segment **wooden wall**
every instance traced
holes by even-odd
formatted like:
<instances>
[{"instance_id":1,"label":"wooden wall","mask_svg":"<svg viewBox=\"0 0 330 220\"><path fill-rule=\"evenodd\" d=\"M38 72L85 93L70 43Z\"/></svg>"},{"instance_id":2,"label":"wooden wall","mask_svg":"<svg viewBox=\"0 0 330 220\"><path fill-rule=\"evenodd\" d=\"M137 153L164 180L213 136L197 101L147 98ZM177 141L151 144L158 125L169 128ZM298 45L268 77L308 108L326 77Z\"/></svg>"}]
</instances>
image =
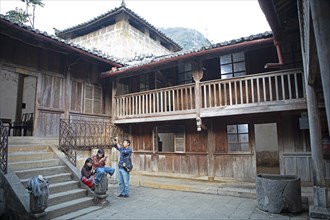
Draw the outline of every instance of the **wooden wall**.
<instances>
[{"instance_id":1,"label":"wooden wall","mask_svg":"<svg viewBox=\"0 0 330 220\"><path fill-rule=\"evenodd\" d=\"M41 39L32 39L28 36L23 37L27 39L18 40L19 36L15 37L4 35L0 33L0 62L16 69L16 73L26 75L34 75L37 79L36 98L35 106L33 136L50 136L57 137L59 134L59 123L60 119L69 119L71 112L77 117L90 117L97 119L110 121L111 97L111 89L109 80L100 81L99 74L104 71L111 69L111 65L99 60L88 57L68 49L65 45L60 46ZM102 111L97 114L86 114L82 111L71 111L71 97L76 95L71 93L71 85L73 80L78 80L83 83L92 84L96 84L103 88L102 97Z\"/></svg>"},{"instance_id":2,"label":"wooden wall","mask_svg":"<svg viewBox=\"0 0 330 220\"><path fill-rule=\"evenodd\" d=\"M231 178L241 180L254 180L257 173L256 164L257 158L255 144L255 137L254 124L276 123L278 132L278 148L273 151L279 151L279 157L281 174L299 175L303 181L311 181L310 176L311 164L309 164L310 156L310 149L307 144L308 138L306 133L297 127L297 122L301 112L283 112L281 113L257 114L226 117L220 117L209 119L204 119L203 121L208 130L203 129L201 132L197 132L194 120L179 121L170 123L184 124L186 128L185 140L186 142L184 153L172 153L158 152L153 148L152 129L158 123L150 123L136 124L131 126L132 133L133 161L136 170L141 171L146 171L152 173L183 174L209 176L213 173L215 177ZM243 153L229 153L227 150L226 125L235 123L248 123L251 152ZM209 161L214 161L213 168L213 172ZM165 122L159 122L158 125L167 123ZM307 147L301 148L302 143ZM301 139L303 135L307 138Z\"/></svg>"}]
</instances>

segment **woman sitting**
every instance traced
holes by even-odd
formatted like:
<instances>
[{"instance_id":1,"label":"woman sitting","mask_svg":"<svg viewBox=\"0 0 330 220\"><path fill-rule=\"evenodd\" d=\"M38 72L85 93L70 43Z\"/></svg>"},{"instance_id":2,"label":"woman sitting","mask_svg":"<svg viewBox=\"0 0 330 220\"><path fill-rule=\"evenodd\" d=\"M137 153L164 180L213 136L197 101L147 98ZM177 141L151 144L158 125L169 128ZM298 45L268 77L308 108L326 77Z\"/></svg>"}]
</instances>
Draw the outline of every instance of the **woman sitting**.
<instances>
[{"instance_id":1,"label":"woman sitting","mask_svg":"<svg viewBox=\"0 0 330 220\"><path fill-rule=\"evenodd\" d=\"M92 158L87 158L84 165L81 170L81 181L90 188L94 189L93 188L93 184L95 176L95 170L92 169L93 162Z\"/></svg>"}]
</instances>

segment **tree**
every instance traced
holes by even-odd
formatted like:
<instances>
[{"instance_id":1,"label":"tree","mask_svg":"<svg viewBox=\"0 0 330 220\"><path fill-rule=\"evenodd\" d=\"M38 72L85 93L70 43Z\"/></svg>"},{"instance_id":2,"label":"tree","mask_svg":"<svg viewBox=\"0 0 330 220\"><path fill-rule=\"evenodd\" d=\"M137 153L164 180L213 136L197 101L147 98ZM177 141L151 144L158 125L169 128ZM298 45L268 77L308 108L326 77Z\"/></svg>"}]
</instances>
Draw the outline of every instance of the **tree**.
<instances>
[{"instance_id":1,"label":"tree","mask_svg":"<svg viewBox=\"0 0 330 220\"><path fill-rule=\"evenodd\" d=\"M42 0L20 0L25 3L26 7L26 9L24 10L20 8L16 7L15 10L11 10L6 13L6 17L11 21L19 23L24 23L29 22L32 27L34 28L35 18L35 12L36 6L44 7L44 3L42 3ZM32 14L29 14L29 10L32 5Z\"/></svg>"}]
</instances>

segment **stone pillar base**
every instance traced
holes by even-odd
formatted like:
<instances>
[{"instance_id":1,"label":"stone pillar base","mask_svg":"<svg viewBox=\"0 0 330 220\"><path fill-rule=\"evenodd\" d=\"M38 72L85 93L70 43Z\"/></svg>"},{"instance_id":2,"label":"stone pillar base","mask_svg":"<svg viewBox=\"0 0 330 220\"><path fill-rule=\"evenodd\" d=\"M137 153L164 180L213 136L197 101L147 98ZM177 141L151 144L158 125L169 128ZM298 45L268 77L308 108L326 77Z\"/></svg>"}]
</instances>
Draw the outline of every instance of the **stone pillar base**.
<instances>
[{"instance_id":1,"label":"stone pillar base","mask_svg":"<svg viewBox=\"0 0 330 220\"><path fill-rule=\"evenodd\" d=\"M110 204L111 203L107 200L108 194L99 195L95 194L94 196L94 200L95 204L103 206L106 206Z\"/></svg>"},{"instance_id":2,"label":"stone pillar base","mask_svg":"<svg viewBox=\"0 0 330 220\"><path fill-rule=\"evenodd\" d=\"M109 203L106 198L107 198L109 194L107 194L108 188L108 180L106 172L105 174L98 185L95 185L94 194L94 202L98 205L105 206L109 204Z\"/></svg>"},{"instance_id":3,"label":"stone pillar base","mask_svg":"<svg viewBox=\"0 0 330 220\"><path fill-rule=\"evenodd\" d=\"M31 219L46 220L47 218L47 212L43 211L45 212L37 213L32 213L30 214L31 218L29 219Z\"/></svg>"},{"instance_id":4,"label":"stone pillar base","mask_svg":"<svg viewBox=\"0 0 330 220\"><path fill-rule=\"evenodd\" d=\"M328 209L326 208L311 206L310 205L309 211L309 215L311 218L326 219L330 219L330 213Z\"/></svg>"},{"instance_id":5,"label":"stone pillar base","mask_svg":"<svg viewBox=\"0 0 330 220\"><path fill-rule=\"evenodd\" d=\"M328 203L327 199L328 195L328 192L326 187L322 187L314 186L313 189L313 206L310 206L309 213L310 217L315 218L326 219L330 219L330 211L328 208Z\"/></svg>"}]
</instances>

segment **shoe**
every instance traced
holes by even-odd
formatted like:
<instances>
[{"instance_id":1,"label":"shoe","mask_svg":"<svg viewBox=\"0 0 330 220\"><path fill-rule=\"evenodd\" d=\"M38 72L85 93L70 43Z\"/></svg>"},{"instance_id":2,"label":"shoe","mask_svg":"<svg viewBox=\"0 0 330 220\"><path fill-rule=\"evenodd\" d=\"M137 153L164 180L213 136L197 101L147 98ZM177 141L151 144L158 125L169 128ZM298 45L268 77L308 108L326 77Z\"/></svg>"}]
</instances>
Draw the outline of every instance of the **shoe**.
<instances>
[{"instance_id":1,"label":"shoe","mask_svg":"<svg viewBox=\"0 0 330 220\"><path fill-rule=\"evenodd\" d=\"M121 194L116 197L125 197Z\"/></svg>"},{"instance_id":2,"label":"shoe","mask_svg":"<svg viewBox=\"0 0 330 220\"><path fill-rule=\"evenodd\" d=\"M95 186L94 183L90 189L93 191L95 190Z\"/></svg>"},{"instance_id":3,"label":"shoe","mask_svg":"<svg viewBox=\"0 0 330 220\"><path fill-rule=\"evenodd\" d=\"M128 198L130 196L128 195L122 195L123 198Z\"/></svg>"}]
</instances>

